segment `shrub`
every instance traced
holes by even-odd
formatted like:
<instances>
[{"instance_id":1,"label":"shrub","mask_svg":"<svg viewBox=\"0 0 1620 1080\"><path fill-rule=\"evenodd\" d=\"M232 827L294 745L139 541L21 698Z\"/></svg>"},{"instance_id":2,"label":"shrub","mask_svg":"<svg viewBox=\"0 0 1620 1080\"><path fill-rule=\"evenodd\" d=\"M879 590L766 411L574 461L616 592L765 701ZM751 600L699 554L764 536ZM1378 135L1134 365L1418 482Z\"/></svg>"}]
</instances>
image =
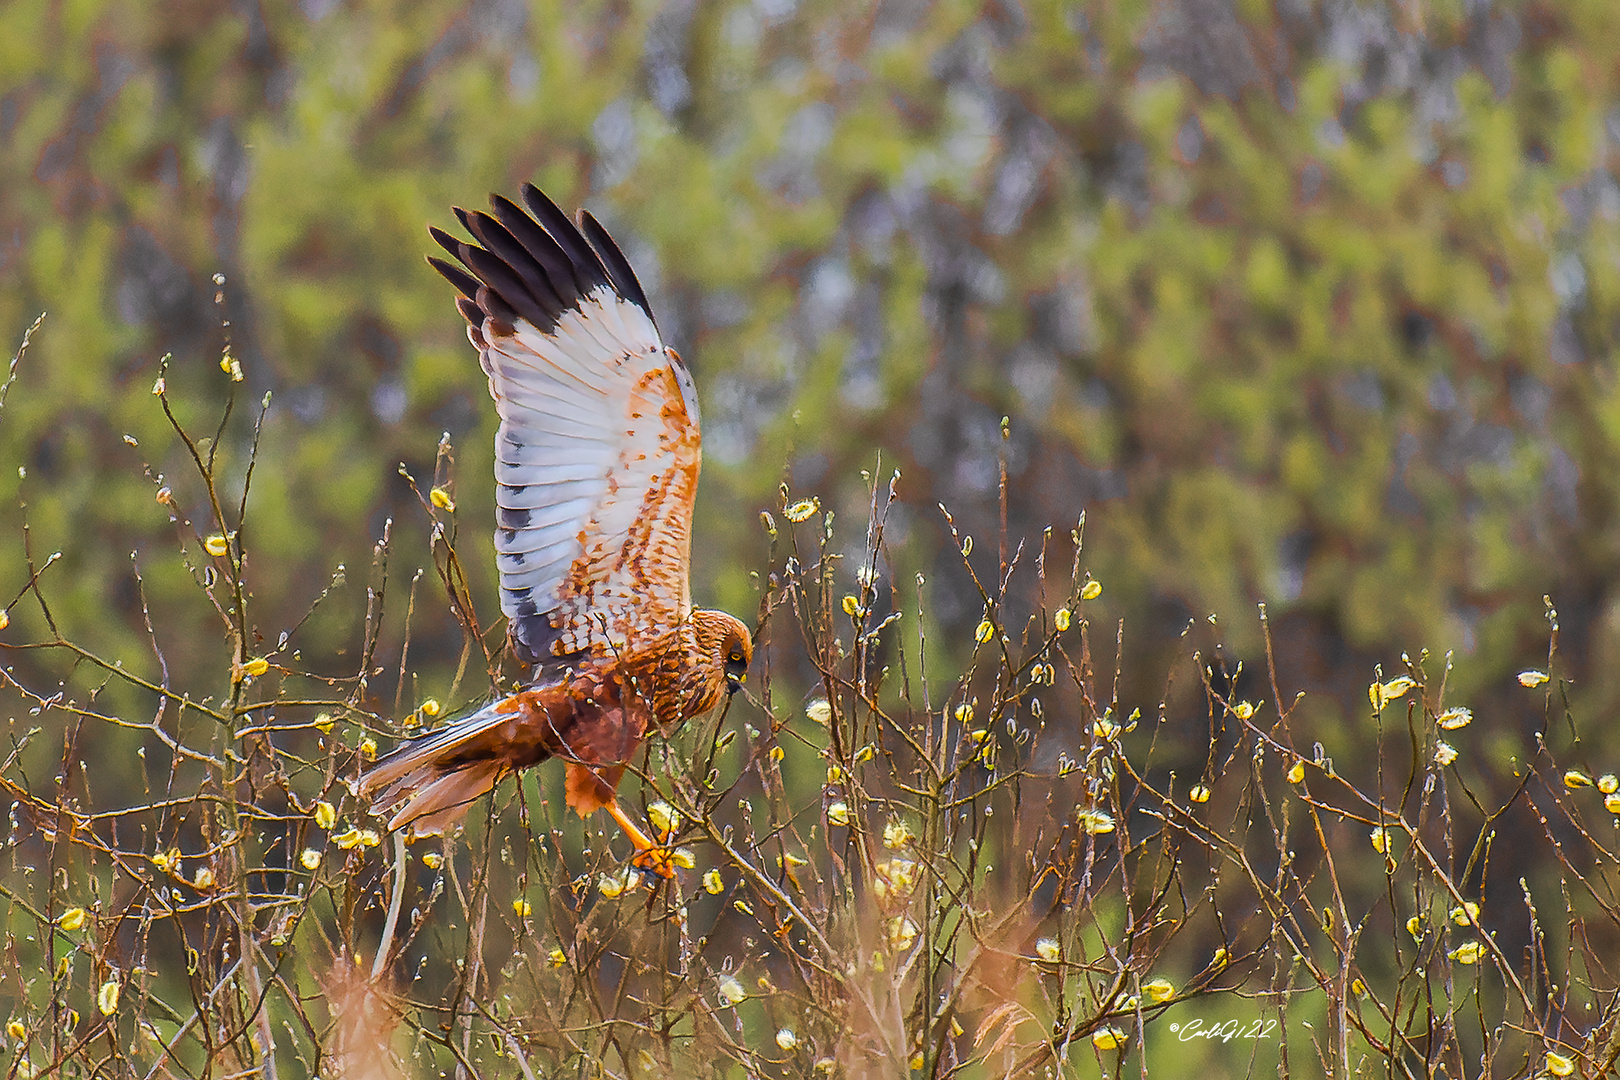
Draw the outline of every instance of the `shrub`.
<instances>
[{"instance_id":1,"label":"shrub","mask_svg":"<svg viewBox=\"0 0 1620 1080\"><path fill-rule=\"evenodd\" d=\"M1372 678L1366 735L1338 762L1301 726L1261 608L1262 674L1195 648L1146 710L1118 698L1127 629L1094 614L1103 586L1085 573L1081 531L993 537L994 563L941 511L983 611L972 640L947 651L929 642L929 581L901 568L885 537L901 478L869 474L870 517L853 542L815 498L788 491L760 518L772 546L759 575L759 646L750 693L645 750L622 792L694 865L653 888L628 869L626 844L599 820L578 821L554 798L554 765L504 784L457 837L409 846L386 834L349 787L380 744L433 723L453 703L503 685L498 632L479 618L460 560L487 557L482 537L458 549L453 446L444 439L431 484L408 478L421 513L380 530L358 620L347 621L344 566L291 626L259 626L254 600L291 584L254 579L253 481L277 465L258 453L267 401L247 423L234 397L204 438L163 381L153 390L190 475L146 473L158 505L171 517L176 550L130 572L188 574L196 613L171 623L141 602L147 654L99 655L52 612L58 558L29 551L6 611L4 682L12 740L0 776L12 803L0 874L8 941L0 988L7 1058L16 1075L343 1075L1086 1076L1209 1065L1286 1075L1603 1075L1620 1057L1614 956L1620 953L1614 850L1620 800L1612 764L1590 756L1558 676L1556 612L1548 655L1502 692L1545 697L1532 757L1507 762L1445 690L1453 662L1421 653ZM410 650L414 628L442 608L464 631L459 665L423 692ZM172 652L214 649L223 642L212 686L170 681ZM1491 867L1502 843L1541 848L1530 875L1504 883ZM437 572L401 583L397 547L414 532ZM323 619L347 647L308 655L302 640ZM213 637L178 641L169 627L213 622Z\"/></svg>"}]
</instances>

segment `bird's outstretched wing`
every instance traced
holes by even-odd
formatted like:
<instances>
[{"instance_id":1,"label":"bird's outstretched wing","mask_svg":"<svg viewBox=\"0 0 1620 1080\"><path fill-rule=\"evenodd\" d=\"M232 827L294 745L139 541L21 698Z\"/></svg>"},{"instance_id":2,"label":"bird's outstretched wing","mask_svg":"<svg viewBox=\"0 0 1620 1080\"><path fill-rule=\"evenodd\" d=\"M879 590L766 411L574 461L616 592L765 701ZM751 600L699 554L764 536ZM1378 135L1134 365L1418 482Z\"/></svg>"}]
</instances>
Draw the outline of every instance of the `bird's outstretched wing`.
<instances>
[{"instance_id":1,"label":"bird's outstretched wing","mask_svg":"<svg viewBox=\"0 0 1620 1080\"><path fill-rule=\"evenodd\" d=\"M539 189L526 183L520 194L526 210L501 196L491 196L492 214L454 210L476 243L463 242L432 228L434 239L461 264L428 259L463 295L457 301L481 358L500 419L496 448L498 527L495 536L503 606L514 651L521 660L542 666L588 654L628 648L677 626L690 612L688 576L691 518L700 464L700 429L695 391L686 365L662 342L643 291L622 252L597 221L582 210L577 228Z\"/></svg>"}]
</instances>

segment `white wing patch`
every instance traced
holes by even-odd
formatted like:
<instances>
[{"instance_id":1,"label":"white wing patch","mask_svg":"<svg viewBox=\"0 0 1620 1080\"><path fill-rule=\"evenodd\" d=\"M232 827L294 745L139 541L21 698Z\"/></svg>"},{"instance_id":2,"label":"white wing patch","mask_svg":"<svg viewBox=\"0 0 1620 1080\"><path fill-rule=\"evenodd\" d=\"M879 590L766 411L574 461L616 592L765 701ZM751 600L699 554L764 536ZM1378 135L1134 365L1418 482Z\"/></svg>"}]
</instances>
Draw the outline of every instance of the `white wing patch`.
<instances>
[{"instance_id":1,"label":"white wing patch","mask_svg":"<svg viewBox=\"0 0 1620 1080\"><path fill-rule=\"evenodd\" d=\"M602 285L583 297L578 309L565 312L549 334L520 318L509 331L491 318L483 322L481 357L500 419L495 468L501 527L495 535L503 611L513 621L549 614L572 598L569 581L580 576L579 563L608 564L620 557L655 485L686 464L679 444L671 443L657 398L635 393L652 375L673 375L695 447L698 412L690 375L664 346L654 324L641 309ZM597 564L589 597L591 616L615 625L639 600L631 582L616 581L615 566ZM559 653L587 646L590 627L560 627ZM669 612L677 621L685 611Z\"/></svg>"}]
</instances>

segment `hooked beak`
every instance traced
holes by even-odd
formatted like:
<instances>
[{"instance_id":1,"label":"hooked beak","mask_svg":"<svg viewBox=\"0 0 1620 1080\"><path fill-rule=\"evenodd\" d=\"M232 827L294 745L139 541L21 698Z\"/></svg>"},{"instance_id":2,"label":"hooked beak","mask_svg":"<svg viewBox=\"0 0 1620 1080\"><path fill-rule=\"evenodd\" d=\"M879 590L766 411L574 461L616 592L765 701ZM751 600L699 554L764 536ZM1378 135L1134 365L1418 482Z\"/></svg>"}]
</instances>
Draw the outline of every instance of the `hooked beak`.
<instances>
[{"instance_id":1,"label":"hooked beak","mask_svg":"<svg viewBox=\"0 0 1620 1080\"><path fill-rule=\"evenodd\" d=\"M739 676L727 676L727 681L726 690L728 697L736 693L743 688L742 685L747 679L746 673Z\"/></svg>"}]
</instances>

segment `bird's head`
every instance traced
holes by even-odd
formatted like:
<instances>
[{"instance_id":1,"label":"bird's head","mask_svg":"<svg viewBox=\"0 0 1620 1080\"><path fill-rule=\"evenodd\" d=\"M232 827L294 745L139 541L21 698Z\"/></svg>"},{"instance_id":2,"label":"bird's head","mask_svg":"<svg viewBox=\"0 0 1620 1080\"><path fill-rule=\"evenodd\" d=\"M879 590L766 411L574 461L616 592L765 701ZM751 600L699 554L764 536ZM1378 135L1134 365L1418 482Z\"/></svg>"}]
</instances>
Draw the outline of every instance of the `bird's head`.
<instances>
[{"instance_id":1,"label":"bird's head","mask_svg":"<svg viewBox=\"0 0 1620 1080\"><path fill-rule=\"evenodd\" d=\"M725 693L732 694L739 690L745 680L753 651L751 636L747 626L730 614L718 611L701 610L694 613L694 619L698 650L709 662L710 670L723 676Z\"/></svg>"}]
</instances>

